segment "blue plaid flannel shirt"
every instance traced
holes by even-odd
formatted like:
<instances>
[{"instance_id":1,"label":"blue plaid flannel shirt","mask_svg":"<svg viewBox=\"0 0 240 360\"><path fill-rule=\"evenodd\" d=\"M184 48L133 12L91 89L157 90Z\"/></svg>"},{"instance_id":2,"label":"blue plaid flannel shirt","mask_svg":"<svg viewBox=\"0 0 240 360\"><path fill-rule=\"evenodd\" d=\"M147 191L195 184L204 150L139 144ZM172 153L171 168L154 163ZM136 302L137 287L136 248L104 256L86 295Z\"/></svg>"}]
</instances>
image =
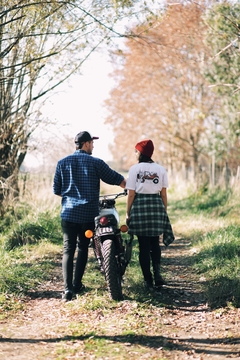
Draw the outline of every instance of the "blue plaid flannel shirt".
<instances>
[{"instance_id":1,"label":"blue plaid flannel shirt","mask_svg":"<svg viewBox=\"0 0 240 360\"><path fill-rule=\"evenodd\" d=\"M100 181L113 185L120 185L124 178L122 175L113 170L102 160L92 156L81 150L76 150L74 153L58 161L54 177L53 188L53 193L62 197L62 201L61 218L66 221L77 223L84 223L93 221L95 216L99 215L99 203Z\"/></svg>"}]
</instances>

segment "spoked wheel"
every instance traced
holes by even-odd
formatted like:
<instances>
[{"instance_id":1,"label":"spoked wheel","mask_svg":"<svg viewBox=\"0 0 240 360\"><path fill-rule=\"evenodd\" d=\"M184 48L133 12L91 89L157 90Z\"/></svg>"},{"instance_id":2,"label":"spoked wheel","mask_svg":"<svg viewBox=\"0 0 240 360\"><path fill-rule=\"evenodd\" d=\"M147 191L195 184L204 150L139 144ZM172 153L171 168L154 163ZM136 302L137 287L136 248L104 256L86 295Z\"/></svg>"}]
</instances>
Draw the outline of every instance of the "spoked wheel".
<instances>
[{"instance_id":1,"label":"spoked wheel","mask_svg":"<svg viewBox=\"0 0 240 360\"><path fill-rule=\"evenodd\" d=\"M115 256L116 251L115 250L115 246L114 242L110 239L104 241L102 245L103 253L104 266L105 276L110 296L113 300L122 300L123 296L122 295L122 291L121 276L118 270L118 268Z\"/></svg>"}]
</instances>

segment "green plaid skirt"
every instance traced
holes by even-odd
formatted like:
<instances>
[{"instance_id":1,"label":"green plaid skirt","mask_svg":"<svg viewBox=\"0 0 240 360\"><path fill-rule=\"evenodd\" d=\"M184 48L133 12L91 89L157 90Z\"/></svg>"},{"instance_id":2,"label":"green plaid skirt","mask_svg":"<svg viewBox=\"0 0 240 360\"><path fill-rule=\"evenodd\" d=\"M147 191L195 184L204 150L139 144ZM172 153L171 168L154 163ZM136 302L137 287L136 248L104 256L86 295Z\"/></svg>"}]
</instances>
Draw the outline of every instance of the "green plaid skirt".
<instances>
[{"instance_id":1,"label":"green plaid skirt","mask_svg":"<svg viewBox=\"0 0 240 360\"><path fill-rule=\"evenodd\" d=\"M130 218L128 224L129 227L128 232L130 234L144 236L158 236L163 234L163 243L167 246L174 241L174 236L171 224L164 206L161 198L159 194L136 194L131 208L130 214Z\"/></svg>"}]
</instances>

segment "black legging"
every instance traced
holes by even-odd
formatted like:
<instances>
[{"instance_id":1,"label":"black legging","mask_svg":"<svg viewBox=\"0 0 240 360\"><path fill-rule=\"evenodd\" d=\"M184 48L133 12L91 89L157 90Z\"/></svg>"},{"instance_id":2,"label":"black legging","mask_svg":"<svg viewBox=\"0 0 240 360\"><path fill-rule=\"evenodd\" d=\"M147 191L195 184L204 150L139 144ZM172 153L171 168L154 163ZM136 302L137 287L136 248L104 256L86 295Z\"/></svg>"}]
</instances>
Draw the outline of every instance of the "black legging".
<instances>
[{"instance_id":1,"label":"black legging","mask_svg":"<svg viewBox=\"0 0 240 360\"><path fill-rule=\"evenodd\" d=\"M139 260L142 271L144 278L144 280L151 283L152 281L152 274L150 268L150 262L152 259L152 264L158 264L160 265L161 254L161 250L159 242L159 236L150 237L144 236L138 236L139 248Z\"/></svg>"}]
</instances>

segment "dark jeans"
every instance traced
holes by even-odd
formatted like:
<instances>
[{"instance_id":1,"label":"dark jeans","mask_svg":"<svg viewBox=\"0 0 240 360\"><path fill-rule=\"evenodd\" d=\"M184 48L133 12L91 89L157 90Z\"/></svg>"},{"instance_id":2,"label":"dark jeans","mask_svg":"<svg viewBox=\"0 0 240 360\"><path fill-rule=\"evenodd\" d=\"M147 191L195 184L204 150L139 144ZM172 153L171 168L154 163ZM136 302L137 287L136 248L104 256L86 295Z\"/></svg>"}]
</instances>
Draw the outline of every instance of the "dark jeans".
<instances>
[{"instance_id":1,"label":"dark jeans","mask_svg":"<svg viewBox=\"0 0 240 360\"><path fill-rule=\"evenodd\" d=\"M144 278L144 280L151 283L152 281L152 274L150 269L151 261L152 261L153 268L158 265L158 267L160 266L161 252L161 250L159 242L159 236L152 237L142 236L138 236L139 248L139 260L142 271Z\"/></svg>"},{"instance_id":2,"label":"dark jeans","mask_svg":"<svg viewBox=\"0 0 240 360\"><path fill-rule=\"evenodd\" d=\"M94 222L78 224L62 220L61 224L63 233L63 253L62 266L64 285L65 291L72 290L73 285L77 288L81 287L81 282L85 269L87 263L88 255L88 250L90 239L85 237L85 232L87 229L94 230ZM73 278L74 256L76 248L76 245L78 245L78 251L75 268L74 277L74 281Z\"/></svg>"}]
</instances>

